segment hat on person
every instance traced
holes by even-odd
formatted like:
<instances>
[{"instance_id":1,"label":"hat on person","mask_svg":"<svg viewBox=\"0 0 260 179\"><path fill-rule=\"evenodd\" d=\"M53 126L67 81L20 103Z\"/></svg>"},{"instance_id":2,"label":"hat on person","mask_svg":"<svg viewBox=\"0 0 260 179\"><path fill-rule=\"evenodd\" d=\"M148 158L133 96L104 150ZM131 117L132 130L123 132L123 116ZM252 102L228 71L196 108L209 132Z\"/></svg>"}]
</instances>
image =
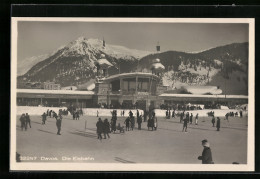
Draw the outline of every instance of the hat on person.
<instances>
[{"instance_id":1,"label":"hat on person","mask_svg":"<svg viewBox=\"0 0 260 179\"><path fill-rule=\"evenodd\" d=\"M203 141L202 139L202 145L205 147L209 147L210 145L208 141L206 140L208 139L204 139Z\"/></svg>"},{"instance_id":2,"label":"hat on person","mask_svg":"<svg viewBox=\"0 0 260 179\"><path fill-rule=\"evenodd\" d=\"M205 143L208 142L207 139L205 139L201 141L203 142L201 143Z\"/></svg>"}]
</instances>

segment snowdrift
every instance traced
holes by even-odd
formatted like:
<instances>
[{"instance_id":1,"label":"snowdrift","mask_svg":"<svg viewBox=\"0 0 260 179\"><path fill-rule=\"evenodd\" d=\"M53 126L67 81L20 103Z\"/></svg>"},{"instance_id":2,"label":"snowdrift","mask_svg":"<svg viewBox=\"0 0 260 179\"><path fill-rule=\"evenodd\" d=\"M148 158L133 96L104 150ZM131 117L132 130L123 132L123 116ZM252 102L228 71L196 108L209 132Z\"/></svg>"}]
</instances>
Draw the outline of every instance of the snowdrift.
<instances>
[{"instance_id":1,"label":"snowdrift","mask_svg":"<svg viewBox=\"0 0 260 179\"><path fill-rule=\"evenodd\" d=\"M42 107L24 106L18 106L17 109L17 115L20 115L24 113L28 113L30 115L41 115L49 109L55 111L57 114L59 110L60 109L68 109L65 107ZM93 108L83 108L83 113L84 115L93 116L97 116L97 111L99 112L99 116L111 116L111 111L112 113L113 109L109 109ZM120 109L117 109L117 115L120 116L121 116L121 111L124 111ZM125 112L125 116L128 116L129 114L130 109L126 109ZM132 111L134 116L136 116L136 109L135 109L133 110ZM143 110L139 110L139 113L140 115L143 114Z\"/></svg>"},{"instance_id":2,"label":"snowdrift","mask_svg":"<svg viewBox=\"0 0 260 179\"><path fill-rule=\"evenodd\" d=\"M222 93L222 90L217 88L216 86L183 86L182 89L187 92L193 94L201 94L199 95L208 94L217 95Z\"/></svg>"}]
</instances>

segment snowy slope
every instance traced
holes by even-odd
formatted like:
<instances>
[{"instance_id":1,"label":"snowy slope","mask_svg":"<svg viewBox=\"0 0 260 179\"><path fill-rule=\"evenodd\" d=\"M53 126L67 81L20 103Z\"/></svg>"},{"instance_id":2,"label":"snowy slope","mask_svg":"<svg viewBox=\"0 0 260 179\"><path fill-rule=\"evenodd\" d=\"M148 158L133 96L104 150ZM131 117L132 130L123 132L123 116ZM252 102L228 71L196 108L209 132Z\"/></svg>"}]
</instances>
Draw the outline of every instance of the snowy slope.
<instances>
[{"instance_id":1,"label":"snowy slope","mask_svg":"<svg viewBox=\"0 0 260 179\"><path fill-rule=\"evenodd\" d=\"M67 51L64 51L63 55L66 56L73 54L82 55L90 55L94 53L98 53L100 51L111 56L116 58L131 59L132 57L138 59L151 53L152 52L132 49L122 46L107 44L103 48L103 41L99 39L95 39L83 37L81 37L76 40L70 43L65 47Z\"/></svg>"},{"instance_id":2,"label":"snowy slope","mask_svg":"<svg viewBox=\"0 0 260 179\"><path fill-rule=\"evenodd\" d=\"M96 61L101 53L104 53L119 60L119 59L130 60L134 60L139 59L151 53L152 52L126 48L128 47L109 44L106 44L105 49L103 46L103 41L98 39L93 39L91 38L89 39L85 37L81 37L60 48L49 54L42 55L28 58L22 60L18 62L17 76L23 75L29 71L33 66L46 59L56 54L55 58L52 58L52 60L49 64L53 62L57 59L63 57L69 57L74 56L78 57L83 56L87 56L90 61L94 64L94 61ZM42 70L45 66L41 66L43 67L37 70ZM58 52L63 52L58 54L57 56Z\"/></svg>"}]
</instances>

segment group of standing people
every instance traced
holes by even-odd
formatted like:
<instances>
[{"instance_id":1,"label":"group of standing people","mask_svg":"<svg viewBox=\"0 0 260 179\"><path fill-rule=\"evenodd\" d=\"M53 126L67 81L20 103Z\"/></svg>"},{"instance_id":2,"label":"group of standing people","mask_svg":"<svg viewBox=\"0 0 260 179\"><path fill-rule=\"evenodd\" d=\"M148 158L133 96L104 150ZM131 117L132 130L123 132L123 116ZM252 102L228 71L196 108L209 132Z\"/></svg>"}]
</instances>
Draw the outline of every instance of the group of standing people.
<instances>
[{"instance_id":1,"label":"group of standing people","mask_svg":"<svg viewBox=\"0 0 260 179\"><path fill-rule=\"evenodd\" d=\"M60 134L61 128L62 118L62 114L60 111L58 115L56 112L48 109L46 113L44 112L42 115L42 125L45 125L47 118L47 116L52 117L56 119L57 135L62 135ZM50 115L53 114L52 116Z\"/></svg>"},{"instance_id":2,"label":"group of standing people","mask_svg":"<svg viewBox=\"0 0 260 179\"><path fill-rule=\"evenodd\" d=\"M20 118L21 125L21 129L23 132L23 130L27 131L27 130L28 125L31 129L31 122L30 117L28 113L25 114L23 113Z\"/></svg>"},{"instance_id":3,"label":"group of standing people","mask_svg":"<svg viewBox=\"0 0 260 179\"><path fill-rule=\"evenodd\" d=\"M221 118L217 117L217 121L216 125L217 131L220 131L220 119ZM215 117L213 114L212 121L212 127L215 127Z\"/></svg>"},{"instance_id":4,"label":"group of standing people","mask_svg":"<svg viewBox=\"0 0 260 179\"><path fill-rule=\"evenodd\" d=\"M189 112L187 112L185 117L184 118L185 113L184 110L182 114L181 112L180 118L180 122L184 121L183 122L183 128L182 132L184 132L184 129L186 133L187 131L188 123L192 124L193 122L193 116L192 112L190 115ZM195 117L195 125L198 125L198 112Z\"/></svg>"},{"instance_id":5,"label":"group of standing people","mask_svg":"<svg viewBox=\"0 0 260 179\"><path fill-rule=\"evenodd\" d=\"M110 125L107 118L104 120L104 122L100 119L102 118L99 118L97 123L96 123L98 138L100 140L102 140L102 132L104 135L104 139L106 139L106 135L109 139L111 137L109 136L110 130Z\"/></svg>"},{"instance_id":6,"label":"group of standing people","mask_svg":"<svg viewBox=\"0 0 260 179\"><path fill-rule=\"evenodd\" d=\"M73 120L79 120L80 116L80 112L77 110L78 111L74 111L72 112Z\"/></svg>"},{"instance_id":7,"label":"group of standing people","mask_svg":"<svg viewBox=\"0 0 260 179\"><path fill-rule=\"evenodd\" d=\"M166 119L170 119L171 117L174 118L175 118L175 110L172 111L172 113L170 109L167 109L165 115L166 115Z\"/></svg>"},{"instance_id":8,"label":"group of standing people","mask_svg":"<svg viewBox=\"0 0 260 179\"><path fill-rule=\"evenodd\" d=\"M136 120L135 117L134 118L133 113L130 109L129 114L129 115L125 120L124 122L125 126L125 130L124 128L119 122L117 125L117 110L113 110L111 113L112 115L111 122L109 123L107 118L103 121L99 116L97 123L96 123L98 139L102 140L102 134L104 134L104 138L106 138L106 135L109 139L110 138L109 133L113 132L114 134L118 129L118 131L123 132L132 130L133 131L135 127L135 123L137 122L138 126L138 130L142 130L141 125L143 121L143 119L142 115L139 114L139 110L137 110L136 115ZM153 129L151 130L156 130L158 125L158 122L154 112L153 111L152 117L148 119L148 124L147 122L148 130L151 128Z\"/></svg>"}]
</instances>

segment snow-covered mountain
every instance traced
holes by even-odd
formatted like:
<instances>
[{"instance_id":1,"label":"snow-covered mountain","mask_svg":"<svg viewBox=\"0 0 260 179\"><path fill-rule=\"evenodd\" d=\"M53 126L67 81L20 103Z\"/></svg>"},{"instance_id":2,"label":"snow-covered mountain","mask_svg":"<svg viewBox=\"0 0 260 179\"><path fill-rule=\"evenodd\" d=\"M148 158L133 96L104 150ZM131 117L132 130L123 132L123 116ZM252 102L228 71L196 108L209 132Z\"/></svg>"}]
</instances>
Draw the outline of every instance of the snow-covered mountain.
<instances>
[{"instance_id":1,"label":"snow-covered mountain","mask_svg":"<svg viewBox=\"0 0 260 179\"><path fill-rule=\"evenodd\" d=\"M136 62L142 57L150 53L151 52L132 49L127 48L122 46L107 44L103 45L103 40L95 39L90 39L83 37L81 37L60 48L56 51L50 55L44 55L39 58L32 58L28 61L26 66L23 64L18 64L18 68L21 72L17 75L22 74L18 78L19 80L32 81L39 81L54 80L64 85L72 85L85 83L87 79L92 78L96 71L95 63L101 56L101 54L105 54L107 60L113 64L114 66L109 69L109 74L113 74L117 73L120 65L120 72L127 72L132 70L137 63ZM27 69L30 69L25 73L23 74ZM30 68L30 64L32 65ZM36 60L33 62L31 61Z\"/></svg>"},{"instance_id":2,"label":"snow-covered mountain","mask_svg":"<svg viewBox=\"0 0 260 179\"><path fill-rule=\"evenodd\" d=\"M57 50L52 55L40 58L39 62L32 66L25 74L18 77L18 82L43 82L48 80L55 81L63 86L80 86L84 89L84 84L88 84L89 81L95 79L96 70L95 63L101 56L101 54L105 54L106 59L114 65L109 70L109 75L119 73L119 66L121 73L135 71L149 71L153 59L158 58L165 67L162 77L163 84L168 86L174 90L186 85L208 85L219 86L225 94L247 94L248 81L247 77L248 69L248 43L236 43L214 48L198 53L189 53L173 51L169 51L156 54L145 51L131 49L121 46L107 44L103 47L103 41L96 39L89 39L81 37L76 40Z\"/></svg>"},{"instance_id":3,"label":"snow-covered mountain","mask_svg":"<svg viewBox=\"0 0 260 179\"><path fill-rule=\"evenodd\" d=\"M224 94L242 94L246 95L248 92L248 81L247 77L248 71L248 43L235 43L210 49L199 53L190 53L171 51L161 53L157 54L151 54L139 60L139 68L142 69L149 70L152 60L156 58L160 59L162 64L166 67L162 79L163 84L168 86L173 89L180 89L181 86L192 85L209 85L218 86L222 89Z\"/></svg>"},{"instance_id":4,"label":"snow-covered mountain","mask_svg":"<svg viewBox=\"0 0 260 179\"><path fill-rule=\"evenodd\" d=\"M91 59L95 61L98 57L94 54L98 54L103 53L108 55L116 59L133 60L137 60L151 53L152 52L126 48L128 47L109 44L105 44L105 49L103 46L103 40L97 39L89 39L85 37L81 37L71 42L65 46L63 46L53 52L49 54L42 55L28 58L18 61L18 65L17 74L19 76L23 75L30 70L33 66L42 61L54 55L60 51L62 51L58 57L56 58L73 56L77 57L82 56L87 56Z\"/></svg>"}]
</instances>

